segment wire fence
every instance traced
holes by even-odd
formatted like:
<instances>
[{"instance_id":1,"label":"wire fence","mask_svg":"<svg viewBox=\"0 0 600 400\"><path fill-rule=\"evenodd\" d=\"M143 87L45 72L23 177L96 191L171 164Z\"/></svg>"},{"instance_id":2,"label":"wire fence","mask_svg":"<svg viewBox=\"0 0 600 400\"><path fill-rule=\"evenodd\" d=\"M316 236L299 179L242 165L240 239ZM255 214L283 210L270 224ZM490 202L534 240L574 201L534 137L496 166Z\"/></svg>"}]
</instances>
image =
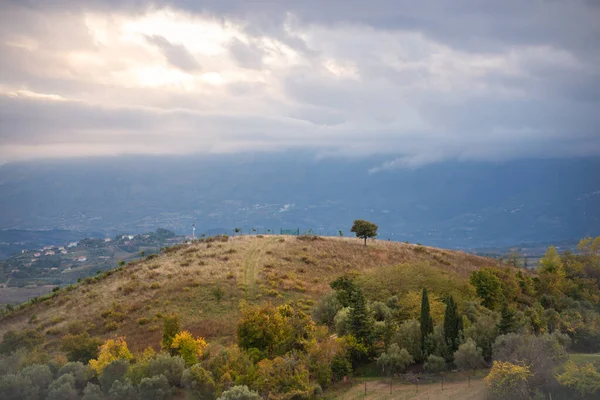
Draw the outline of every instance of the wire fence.
<instances>
[{"instance_id":1,"label":"wire fence","mask_svg":"<svg viewBox=\"0 0 600 400\"><path fill-rule=\"evenodd\" d=\"M482 379L484 375L456 374L434 376L430 375L421 376L409 374L386 378L349 382L342 384L341 392L335 397L347 400L369 399L374 400L400 399L423 400L457 400L466 398L473 399L484 399L487 389Z\"/></svg>"}]
</instances>

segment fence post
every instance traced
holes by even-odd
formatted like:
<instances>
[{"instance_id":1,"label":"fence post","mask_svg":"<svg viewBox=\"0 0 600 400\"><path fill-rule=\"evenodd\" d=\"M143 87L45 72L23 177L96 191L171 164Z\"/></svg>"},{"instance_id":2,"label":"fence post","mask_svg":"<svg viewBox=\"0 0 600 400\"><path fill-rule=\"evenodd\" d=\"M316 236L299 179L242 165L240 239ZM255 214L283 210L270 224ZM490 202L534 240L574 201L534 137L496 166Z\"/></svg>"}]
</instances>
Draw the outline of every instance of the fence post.
<instances>
[{"instance_id":1,"label":"fence post","mask_svg":"<svg viewBox=\"0 0 600 400\"><path fill-rule=\"evenodd\" d=\"M393 376L391 376L390 379L390 395L392 395L392 388L393 380Z\"/></svg>"},{"instance_id":2,"label":"fence post","mask_svg":"<svg viewBox=\"0 0 600 400\"><path fill-rule=\"evenodd\" d=\"M367 391L367 383L365 380L364 393L366 399Z\"/></svg>"},{"instance_id":3,"label":"fence post","mask_svg":"<svg viewBox=\"0 0 600 400\"><path fill-rule=\"evenodd\" d=\"M444 377L442 373L441 378L441 389L443 393L444 387Z\"/></svg>"}]
</instances>

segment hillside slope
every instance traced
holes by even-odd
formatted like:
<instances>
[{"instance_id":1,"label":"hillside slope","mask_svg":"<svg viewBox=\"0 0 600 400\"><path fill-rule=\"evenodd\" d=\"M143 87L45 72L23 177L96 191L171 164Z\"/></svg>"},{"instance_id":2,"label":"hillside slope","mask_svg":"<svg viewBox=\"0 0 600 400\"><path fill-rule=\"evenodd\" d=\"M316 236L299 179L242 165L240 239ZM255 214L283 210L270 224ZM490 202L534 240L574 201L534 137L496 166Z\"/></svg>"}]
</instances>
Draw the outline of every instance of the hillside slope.
<instances>
[{"instance_id":1,"label":"hillside slope","mask_svg":"<svg viewBox=\"0 0 600 400\"><path fill-rule=\"evenodd\" d=\"M444 250L403 243L373 241L365 248L358 239L278 236L245 236L232 238L225 242L197 243L169 248L161 255L132 263L122 268L61 290L53 298L22 308L0 322L0 336L9 330L36 328L46 334L48 351L55 349L73 321L81 321L92 326L90 333L101 337L126 336L131 348L137 350L160 343L162 315L175 312L179 315L183 326L194 334L202 336L212 343L230 343L233 338L241 304L265 301L276 303L296 301L298 306L308 310L326 293L330 292L329 282L345 273L358 273L369 289L365 294L372 297L395 294L394 282L404 282L403 286L419 288L427 278L426 271L432 271L444 278L466 278L471 271L482 266L497 265L496 261L456 251ZM414 268L416 275L405 279L401 271L410 266Z\"/></svg>"}]
</instances>

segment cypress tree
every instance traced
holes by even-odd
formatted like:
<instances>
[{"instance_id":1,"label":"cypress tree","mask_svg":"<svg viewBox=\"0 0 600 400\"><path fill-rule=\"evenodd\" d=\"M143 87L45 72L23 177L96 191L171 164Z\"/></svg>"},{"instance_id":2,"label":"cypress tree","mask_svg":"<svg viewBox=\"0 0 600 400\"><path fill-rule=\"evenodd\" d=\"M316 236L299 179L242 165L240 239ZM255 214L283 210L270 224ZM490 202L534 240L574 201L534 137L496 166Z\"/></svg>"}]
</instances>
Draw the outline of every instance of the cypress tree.
<instances>
[{"instance_id":1,"label":"cypress tree","mask_svg":"<svg viewBox=\"0 0 600 400\"><path fill-rule=\"evenodd\" d=\"M449 347L452 354L458 350L459 344L460 335L460 331L462 331L462 319L458 312L457 305L452 296L447 298L446 307L444 318L444 336L446 343Z\"/></svg>"},{"instance_id":2,"label":"cypress tree","mask_svg":"<svg viewBox=\"0 0 600 400\"><path fill-rule=\"evenodd\" d=\"M428 297L428 293L426 288L424 288L422 294L422 299L420 320L421 338L421 349L425 357L425 348L426 340L427 336L433 333L433 323L432 318L430 314L430 307Z\"/></svg>"}]
</instances>

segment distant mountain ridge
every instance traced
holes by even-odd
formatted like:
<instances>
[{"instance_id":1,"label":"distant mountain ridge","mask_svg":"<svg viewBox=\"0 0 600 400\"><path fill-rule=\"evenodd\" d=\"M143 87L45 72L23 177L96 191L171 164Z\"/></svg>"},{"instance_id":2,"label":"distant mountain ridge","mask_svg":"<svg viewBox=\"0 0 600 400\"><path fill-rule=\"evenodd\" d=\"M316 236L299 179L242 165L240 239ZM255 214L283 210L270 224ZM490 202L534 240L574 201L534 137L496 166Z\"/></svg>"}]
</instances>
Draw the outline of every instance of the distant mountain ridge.
<instances>
[{"instance_id":1,"label":"distant mountain ridge","mask_svg":"<svg viewBox=\"0 0 600 400\"><path fill-rule=\"evenodd\" d=\"M380 239L416 242L450 248L503 247L518 243L572 240L600 234L600 158L524 160L501 162L450 162L427 165L417 169L394 170L368 173L374 166L382 164L380 158L314 160L314 156L303 153L278 153L185 157L130 157L9 164L0 167L0 229L61 229L102 232L111 235L121 232L139 233L162 227L190 235L193 223L197 233L231 232L237 226L245 232L286 229L312 230L316 233L337 235L339 230L347 236L353 219L369 219L380 226Z\"/></svg>"}]
</instances>

